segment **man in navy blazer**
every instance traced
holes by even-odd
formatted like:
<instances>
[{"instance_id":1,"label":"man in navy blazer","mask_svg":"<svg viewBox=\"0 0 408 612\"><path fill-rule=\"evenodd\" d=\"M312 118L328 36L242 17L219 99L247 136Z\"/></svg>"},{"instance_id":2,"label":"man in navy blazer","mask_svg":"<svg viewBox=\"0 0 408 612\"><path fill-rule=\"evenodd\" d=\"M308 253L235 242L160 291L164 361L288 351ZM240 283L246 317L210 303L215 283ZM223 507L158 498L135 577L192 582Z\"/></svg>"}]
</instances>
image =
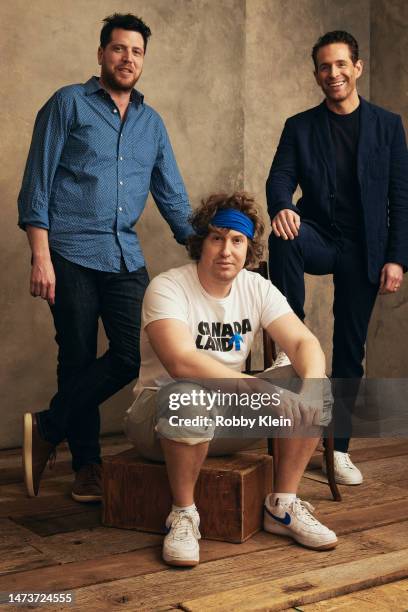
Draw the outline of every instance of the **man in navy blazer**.
<instances>
[{"instance_id":1,"label":"man in navy blazer","mask_svg":"<svg viewBox=\"0 0 408 612\"><path fill-rule=\"evenodd\" d=\"M399 116L366 101L358 96L356 83L363 70L356 39L346 32L334 31L326 34L318 40L312 52L315 69L314 75L325 96L323 104L287 119L266 185L268 211L273 225L269 244L271 280L286 296L295 313L303 320L305 295L304 274L333 274L334 290L334 318L332 377L338 379L353 379L358 382L364 371L362 365L368 325L377 294L396 293L401 286L404 270L408 265L408 156L403 125ZM349 411L335 410L335 481L344 484L361 484L362 473L351 461L348 451L351 423ZM303 194L295 207L291 197L299 184ZM286 365L286 355L278 355L276 365Z\"/></svg>"}]
</instances>

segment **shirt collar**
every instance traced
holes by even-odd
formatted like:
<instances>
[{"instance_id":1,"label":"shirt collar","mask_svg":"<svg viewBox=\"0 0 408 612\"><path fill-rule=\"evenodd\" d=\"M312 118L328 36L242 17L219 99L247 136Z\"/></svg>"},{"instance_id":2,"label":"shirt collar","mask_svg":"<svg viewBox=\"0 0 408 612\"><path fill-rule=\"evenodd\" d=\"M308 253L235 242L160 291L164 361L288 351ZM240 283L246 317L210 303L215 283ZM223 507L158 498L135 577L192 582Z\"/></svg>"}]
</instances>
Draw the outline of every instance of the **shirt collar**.
<instances>
[{"instance_id":1,"label":"shirt collar","mask_svg":"<svg viewBox=\"0 0 408 612\"><path fill-rule=\"evenodd\" d=\"M102 92L106 92L100 84L98 77L92 76L84 85L85 93L87 96L95 93ZM143 104L144 98L143 94L136 89L132 89L130 97L131 102L135 102L136 105Z\"/></svg>"}]
</instances>

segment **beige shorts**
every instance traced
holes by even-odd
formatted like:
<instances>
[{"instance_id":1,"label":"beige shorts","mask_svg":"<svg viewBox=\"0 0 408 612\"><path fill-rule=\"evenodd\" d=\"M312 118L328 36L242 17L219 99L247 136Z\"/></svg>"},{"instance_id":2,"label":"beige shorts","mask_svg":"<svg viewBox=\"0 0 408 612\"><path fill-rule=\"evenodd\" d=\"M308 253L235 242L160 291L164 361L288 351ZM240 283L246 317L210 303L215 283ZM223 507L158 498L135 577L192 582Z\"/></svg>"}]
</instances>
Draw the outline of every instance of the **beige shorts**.
<instances>
[{"instance_id":1,"label":"beige shorts","mask_svg":"<svg viewBox=\"0 0 408 612\"><path fill-rule=\"evenodd\" d=\"M165 461L161 447L160 438L173 439L178 442L192 445L209 442L208 456L219 456L231 454L248 448L254 445L259 441L254 438L213 438L214 431L209 428L202 431L199 438L196 429L193 437L186 432L186 437L177 436L172 438L169 426L157 417L157 412L158 391L150 389L144 389L126 413L124 425L126 435L142 456L155 461ZM291 365L264 373L260 377L273 378L292 378L297 376Z\"/></svg>"},{"instance_id":2,"label":"beige shorts","mask_svg":"<svg viewBox=\"0 0 408 612\"><path fill-rule=\"evenodd\" d=\"M165 461L160 442L160 437L165 437L171 440L171 435L158 426L156 405L157 391L145 389L126 413L124 425L125 431L128 438L142 456L155 461ZM228 455L248 448L256 443L256 439L217 438L213 439L213 432L209 431L208 437L191 437L185 438L181 437L173 438L178 442L192 445L209 442L208 456L217 456Z\"/></svg>"}]
</instances>

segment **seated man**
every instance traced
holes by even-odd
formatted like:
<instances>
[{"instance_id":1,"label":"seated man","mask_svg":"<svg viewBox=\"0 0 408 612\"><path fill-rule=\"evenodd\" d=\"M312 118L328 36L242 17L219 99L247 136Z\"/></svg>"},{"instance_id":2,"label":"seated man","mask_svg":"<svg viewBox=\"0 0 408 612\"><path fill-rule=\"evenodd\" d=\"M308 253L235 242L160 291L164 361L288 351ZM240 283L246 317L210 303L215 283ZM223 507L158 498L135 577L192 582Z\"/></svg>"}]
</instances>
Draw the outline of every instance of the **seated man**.
<instances>
[{"instance_id":1,"label":"seated man","mask_svg":"<svg viewBox=\"0 0 408 612\"><path fill-rule=\"evenodd\" d=\"M136 387L137 398L128 412L126 423L127 434L141 454L153 460L165 460L173 499L173 506L165 524L170 533L164 538L163 559L171 565L193 566L199 562L199 515L194 503L194 487L206 455L226 454L252 444L253 440L231 439L212 439L213 432L204 428L202 437L173 438L167 421L158 417L158 406L162 400L164 387L185 385L189 382L174 382L174 379L227 379L254 378L242 372L256 332L261 326L288 354L296 374L289 365L282 377L297 375L301 378L325 378L325 358L318 341L292 311L283 295L268 280L243 268L257 264L262 254L264 226L254 200L244 192L231 195L220 194L211 196L193 213L192 224L196 234L189 239L188 247L189 253L194 262L161 274L153 279L147 290L143 303L140 377ZM336 535L311 515L312 507L297 498L296 493L303 472L318 442L318 438L279 438L279 461L275 492L267 497L265 504L264 527L268 532L289 536L306 547L317 549L335 548L337 541ZM239 343L211 337L211 329L218 329L222 337L225 330L230 330L227 340L239 337ZM237 322L241 332L237 336Z\"/></svg>"}]
</instances>

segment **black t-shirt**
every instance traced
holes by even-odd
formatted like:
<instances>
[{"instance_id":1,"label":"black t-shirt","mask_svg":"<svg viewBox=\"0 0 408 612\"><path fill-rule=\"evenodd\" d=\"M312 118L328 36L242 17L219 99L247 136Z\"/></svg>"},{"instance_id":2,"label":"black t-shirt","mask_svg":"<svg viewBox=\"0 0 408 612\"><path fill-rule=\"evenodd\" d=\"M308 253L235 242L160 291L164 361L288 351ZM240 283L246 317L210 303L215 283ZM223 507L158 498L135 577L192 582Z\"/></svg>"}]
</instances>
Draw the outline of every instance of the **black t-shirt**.
<instances>
[{"instance_id":1,"label":"black t-shirt","mask_svg":"<svg viewBox=\"0 0 408 612\"><path fill-rule=\"evenodd\" d=\"M354 112L345 115L332 112L327 107L331 135L335 153L336 163L336 195L334 213L334 222L344 236L354 239L363 234L363 221L361 201L357 172L357 152L359 133L360 106Z\"/></svg>"}]
</instances>

